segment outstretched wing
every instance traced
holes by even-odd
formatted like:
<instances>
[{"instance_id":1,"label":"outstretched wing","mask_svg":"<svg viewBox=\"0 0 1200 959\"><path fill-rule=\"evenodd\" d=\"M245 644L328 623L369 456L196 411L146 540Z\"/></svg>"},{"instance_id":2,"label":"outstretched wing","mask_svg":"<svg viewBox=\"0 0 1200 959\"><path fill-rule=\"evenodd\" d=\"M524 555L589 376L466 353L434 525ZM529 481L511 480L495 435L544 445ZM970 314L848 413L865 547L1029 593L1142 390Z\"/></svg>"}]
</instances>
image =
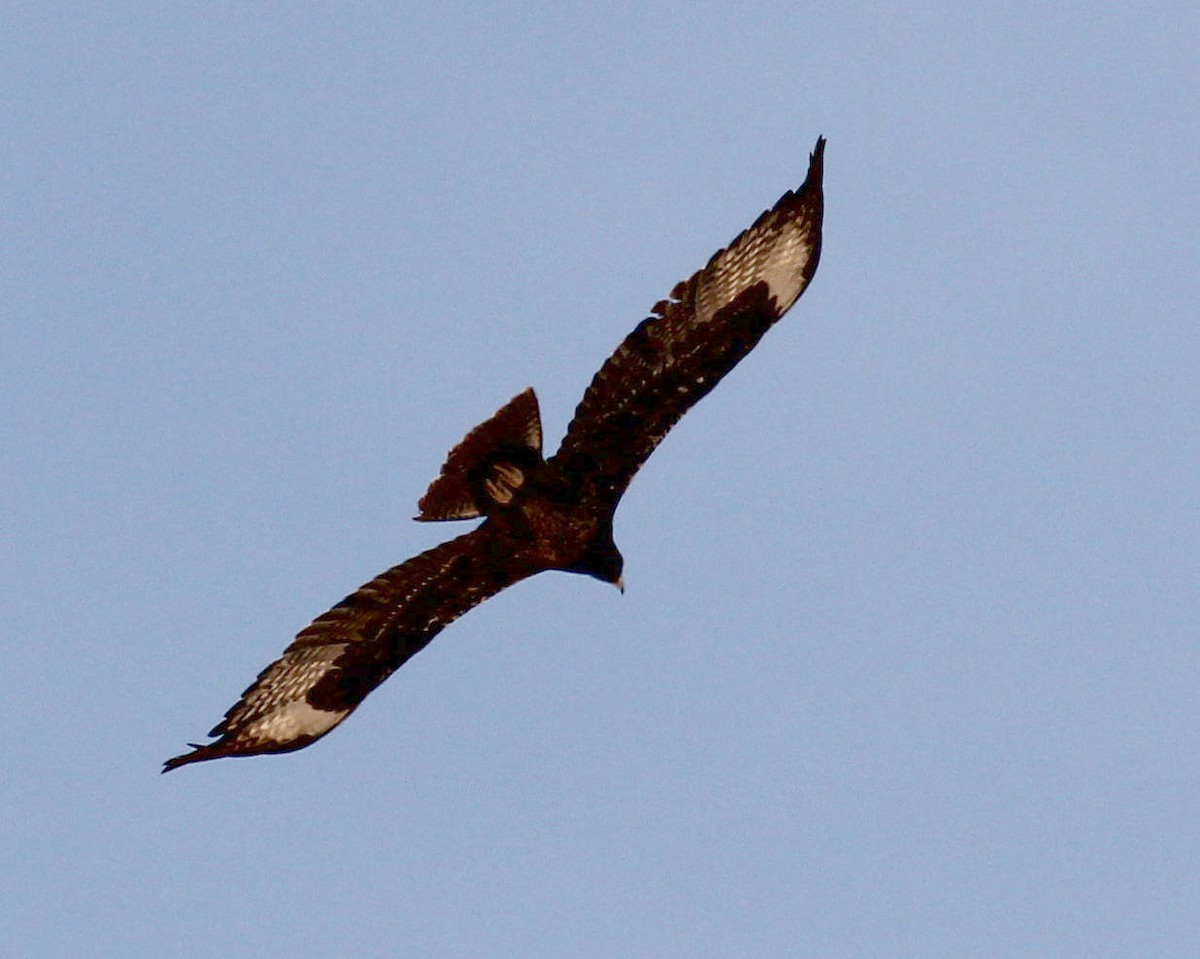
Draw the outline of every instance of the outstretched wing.
<instances>
[{"instance_id":1,"label":"outstretched wing","mask_svg":"<svg viewBox=\"0 0 1200 959\"><path fill-rule=\"evenodd\" d=\"M690 279L677 285L668 300L659 302L602 366L584 394L554 461L568 474L578 477L600 500L614 507L635 474L673 425L755 346L761 337L798 299L815 273L820 253L823 206L822 182L824 138L819 138L812 154L806 180L798 190L785 195Z\"/></svg>"},{"instance_id":2,"label":"outstretched wing","mask_svg":"<svg viewBox=\"0 0 1200 959\"><path fill-rule=\"evenodd\" d=\"M512 552L510 536L487 523L475 530L425 552L385 572L349 596L301 631L280 658L266 668L208 735L219 737L213 744L193 745L193 751L167 761L163 772L185 764L227 756L287 752L306 746L336 727L371 692L453 620L508 585L539 570Z\"/></svg>"}]
</instances>

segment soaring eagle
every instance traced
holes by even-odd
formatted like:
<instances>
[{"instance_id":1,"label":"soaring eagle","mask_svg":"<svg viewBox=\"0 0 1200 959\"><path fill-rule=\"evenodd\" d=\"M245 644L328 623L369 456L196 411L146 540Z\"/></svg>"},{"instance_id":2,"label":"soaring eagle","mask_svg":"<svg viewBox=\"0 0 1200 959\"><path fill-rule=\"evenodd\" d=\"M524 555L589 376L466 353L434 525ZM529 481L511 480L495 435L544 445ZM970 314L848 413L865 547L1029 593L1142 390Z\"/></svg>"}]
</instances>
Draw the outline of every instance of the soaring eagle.
<instances>
[{"instance_id":1,"label":"soaring eagle","mask_svg":"<svg viewBox=\"0 0 1200 959\"><path fill-rule=\"evenodd\" d=\"M166 762L163 772L189 763L229 756L287 752L307 746L340 724L365 697L458 617L509 585L548 569L582 573L623 588L623 559L613 541L613 513L632 478L675 423L729 372L798 299L816 272L821 245L824 138L817 139L803 186L786 194L688 280L677 285L626 338L596 374L580 402L557 454L544 459L538 402L532 389L524 390L455 446L419 504L419 521L484 518L474 530L428 550L377 576L303 629L279 659L268 666L210 733L216 740Z\"/></svg>"}]
</instances>

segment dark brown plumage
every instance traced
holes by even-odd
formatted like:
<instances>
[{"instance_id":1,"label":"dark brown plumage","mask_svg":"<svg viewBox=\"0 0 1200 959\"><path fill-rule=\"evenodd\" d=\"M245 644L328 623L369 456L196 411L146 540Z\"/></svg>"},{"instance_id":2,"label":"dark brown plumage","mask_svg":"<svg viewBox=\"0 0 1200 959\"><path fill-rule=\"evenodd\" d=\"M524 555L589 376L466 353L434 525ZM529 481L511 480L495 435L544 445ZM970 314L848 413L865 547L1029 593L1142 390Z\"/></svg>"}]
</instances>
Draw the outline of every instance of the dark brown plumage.
<instances>
[{"instance_id":1,"label":"dark brown plumage","mask_svg":"<svg viewBox=\"0 0 1200 959\"><path fill-rule=\"evenodd\" d=\"M631 479L674 424L755 346L804 291L816 270L821 247L823 138L817 141L803 186L789 193L652 310L597 372L585 393L556 455L543 459L540 414L532 388L518 395L455 447L419 504L419 521L485 518L476 529L420 554L367 583L301 631L279 659L265 669L210 734L218 739L166 762L164 770L218 757L292 751L307 745L337 726L368 694L454 620L501 589L538 572L554 569L586 574L620 586L623 560L612 539L612 516Z\"/></svg>"}]
</instances>

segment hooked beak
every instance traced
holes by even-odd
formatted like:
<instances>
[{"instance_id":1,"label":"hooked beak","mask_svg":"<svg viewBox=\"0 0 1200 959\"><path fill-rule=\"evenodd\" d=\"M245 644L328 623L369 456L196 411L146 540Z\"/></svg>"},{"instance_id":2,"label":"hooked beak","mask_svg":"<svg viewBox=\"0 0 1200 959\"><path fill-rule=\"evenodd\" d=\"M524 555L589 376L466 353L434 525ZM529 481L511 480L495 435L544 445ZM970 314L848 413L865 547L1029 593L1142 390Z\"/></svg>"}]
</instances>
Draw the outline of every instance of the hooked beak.
<instances>
[{"instance_id":1,"label":"hooked beak","mask_svg":"<svg viewBox=\"0 0 1200 959\"><path fill-rule=\"evenodd\" d=\"M615 584L619 591L623 595L625 591L625 586L623 576L619 576Z\"/></svg>"}]
</instances>

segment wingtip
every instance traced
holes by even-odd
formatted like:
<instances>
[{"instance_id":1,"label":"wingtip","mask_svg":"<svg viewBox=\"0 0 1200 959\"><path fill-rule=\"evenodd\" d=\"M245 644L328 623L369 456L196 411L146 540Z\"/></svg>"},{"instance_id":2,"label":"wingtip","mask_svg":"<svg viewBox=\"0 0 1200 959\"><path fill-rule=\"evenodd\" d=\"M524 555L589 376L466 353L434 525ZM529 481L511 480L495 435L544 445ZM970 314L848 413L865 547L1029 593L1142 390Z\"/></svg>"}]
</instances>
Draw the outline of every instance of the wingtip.
<instances>
[{"instance_id":1,"label":"wingtip","mask_svg":"<svg viewBox=\"0 0 1200 959\"><path fill-rule=\"evenodd\" d=\"M809 170L806 178L807 182L820 182L823 176L823 159L826 142L826 138L823 135L819 135L810 156Z\"/></svg>"},{"instance_id":2,"label":"wingtip","mask_svg":"<svg viewBox=\"0 0 1200 959\"><path fill-rule=\"evenodd\" d=\"M185 754L165 760L159 774L164 774L185 765L193 760L189 757L193 754Z\"/></svg>"},{"instance_id":3,"label":"wingtip","mask_svg":"<svg viewBox=\"0 0 1200 959\"><path fill-rule=\"evenodd\" d=\"M217 758L225 753L218 748L222 744L219 742L206 745L191 743L187 744L193 751L166 760L160 773L165 773L191 763Z\"/></svg>"}]
</instances>

